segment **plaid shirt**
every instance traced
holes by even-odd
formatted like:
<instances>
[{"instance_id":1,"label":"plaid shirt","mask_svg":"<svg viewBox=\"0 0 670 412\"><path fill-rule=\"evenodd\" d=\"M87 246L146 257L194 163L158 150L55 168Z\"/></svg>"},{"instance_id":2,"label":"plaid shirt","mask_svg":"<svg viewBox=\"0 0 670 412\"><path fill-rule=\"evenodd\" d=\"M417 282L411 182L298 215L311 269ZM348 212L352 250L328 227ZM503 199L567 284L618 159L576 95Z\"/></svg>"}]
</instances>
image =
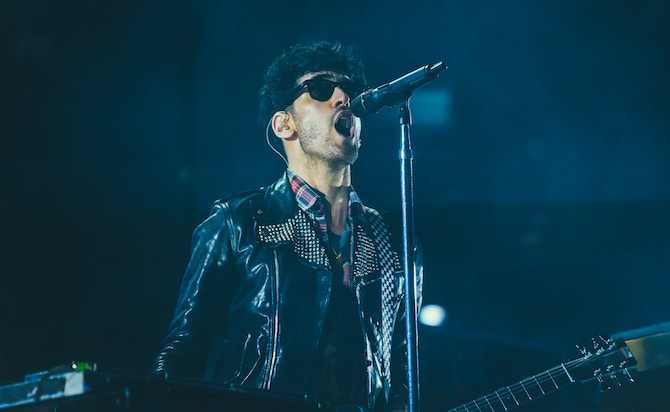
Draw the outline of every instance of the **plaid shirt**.
<instances>
[{"instance_id":1,"label":"plaid shirt","mask_svg":"<svg viewBox=\"0 0 670 412\"><path fill-rule=\"evenodd\" d=\"M298 206L314 221L318 224L320 235L322 240L327 247L331 247L328 235L328 231L326 215L325 200L324 196L311 187L301 178L289 169L287 169L286 174L292 189L295 195ZM349 256L343 267L343 281L345 285L351 286L350 271L350 263L353 258L353 220L351 215L352 205L358 204L363 208L362 202L354 190L350 187L349 197L347 224L347 231L349 234Z\"/></svg>"}]
</instances>

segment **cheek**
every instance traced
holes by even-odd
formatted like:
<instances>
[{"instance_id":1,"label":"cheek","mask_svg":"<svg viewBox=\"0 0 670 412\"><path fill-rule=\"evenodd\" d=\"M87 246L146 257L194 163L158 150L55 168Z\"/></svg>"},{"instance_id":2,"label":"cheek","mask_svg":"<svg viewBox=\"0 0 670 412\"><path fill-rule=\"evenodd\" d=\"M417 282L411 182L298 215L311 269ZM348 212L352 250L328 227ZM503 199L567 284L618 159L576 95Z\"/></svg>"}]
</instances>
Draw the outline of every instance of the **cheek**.
<instances>
[{"instance_id":1,"label":"cheek","mask_svg":"<svg viewBox=\"0 0 670 412\"><path fill-rule=\"evenodd\" d=\"M303 107L297 114L297 120L305 127L313 127L313 125L319 121L319 112L315 108L310 106L311 107Z\"/></svg>"}]
</instances>

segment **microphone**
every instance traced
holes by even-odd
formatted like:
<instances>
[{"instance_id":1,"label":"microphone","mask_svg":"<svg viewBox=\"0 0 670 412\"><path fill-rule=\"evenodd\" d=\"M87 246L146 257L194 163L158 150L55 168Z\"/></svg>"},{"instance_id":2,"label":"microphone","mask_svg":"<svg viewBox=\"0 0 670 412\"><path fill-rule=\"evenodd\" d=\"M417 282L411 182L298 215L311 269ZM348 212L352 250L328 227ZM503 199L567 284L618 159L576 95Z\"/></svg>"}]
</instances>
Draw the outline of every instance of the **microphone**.
<instances>
[{"instance_id":1,"label":"microphone","mask_svg":"<svg viewBox=\"0 0 670 412\"><path fill-rule=\"evenodd\" d=\"M351 102L351 110L354 115L360 118L376 113L386 106L393 106L404 100L407 100L412 94L413 90L435 79L441 71L448 67L442 62L439 62L433 65L427 65L420 68L397 79L376 88L368 90L357 96Z\"/></svg>"}]
</instances>

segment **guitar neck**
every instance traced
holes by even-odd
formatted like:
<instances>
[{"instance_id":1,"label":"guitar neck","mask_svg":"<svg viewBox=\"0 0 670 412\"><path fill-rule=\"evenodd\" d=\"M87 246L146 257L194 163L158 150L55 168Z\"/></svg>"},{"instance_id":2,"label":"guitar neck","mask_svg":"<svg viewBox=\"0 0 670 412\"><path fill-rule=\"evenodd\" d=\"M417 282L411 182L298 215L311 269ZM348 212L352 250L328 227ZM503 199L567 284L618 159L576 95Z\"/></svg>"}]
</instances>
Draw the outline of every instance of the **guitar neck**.
<instances>
[{"instance_id":1,"label":"guitar neck","mask_svg":"<svg viewBox=\"0 0 670 412\"><path fill-rule=\"evenodd\" d=\"M493 392L450 410L447 412L498 412L503 411L507 412L527 403L542 397L563 387L575 382L574 378L570 374L568 370L570 368L569 364L562 364L546 371L522 380L512 385L500 388Z\"/></svg>"}]
</instances>

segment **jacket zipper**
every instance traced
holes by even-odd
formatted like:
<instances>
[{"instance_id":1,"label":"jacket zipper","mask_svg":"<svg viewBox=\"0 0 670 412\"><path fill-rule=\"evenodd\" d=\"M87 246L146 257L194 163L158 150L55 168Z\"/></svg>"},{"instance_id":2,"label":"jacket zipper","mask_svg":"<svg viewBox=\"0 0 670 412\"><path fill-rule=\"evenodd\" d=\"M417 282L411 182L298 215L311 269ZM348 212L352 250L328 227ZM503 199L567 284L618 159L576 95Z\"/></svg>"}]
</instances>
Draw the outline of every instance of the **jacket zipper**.
<instances>
[{"instance_id":1,"label":"jacket zipper","mask_svg":"<svg viewBox=\"0 0 670 412\"><path fill-rule=\"evenodd\" d=\"M270 364L268 368L267 380L264 385L265 389L270 389L270 388L276 365L277 350L278 344L278 332L279 302L279 283L278 279L279 275L278 258L277 251L273 249L274 261L274 308L275 308L271 333L272 334L271 341L271 351Z\"/></svg>"}]
</instances>

